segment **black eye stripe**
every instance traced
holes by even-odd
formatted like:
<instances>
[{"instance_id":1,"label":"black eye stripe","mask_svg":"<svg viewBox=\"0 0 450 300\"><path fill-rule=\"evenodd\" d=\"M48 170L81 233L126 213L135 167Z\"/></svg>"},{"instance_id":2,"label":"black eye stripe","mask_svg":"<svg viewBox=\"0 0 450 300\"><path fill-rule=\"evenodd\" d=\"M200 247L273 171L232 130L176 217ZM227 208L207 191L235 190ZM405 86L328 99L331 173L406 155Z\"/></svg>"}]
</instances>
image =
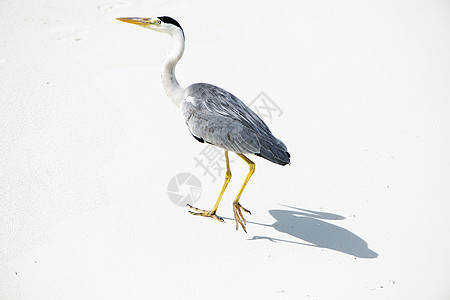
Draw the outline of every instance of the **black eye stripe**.
<instances>
[{"instance_id":1,"label":"black eye stripe","mask_svg":"<svg viewBox=\"0 0 450 300\"><path fill-rule=\"evenodd\" d=\"M183 30L181 26L177 21L170 17L166 16L161 16L163 17L158 17L158 19L159 19L165 23L171 24L176 26L180 28L183 32Z\"/></svg>"}]
</instances>

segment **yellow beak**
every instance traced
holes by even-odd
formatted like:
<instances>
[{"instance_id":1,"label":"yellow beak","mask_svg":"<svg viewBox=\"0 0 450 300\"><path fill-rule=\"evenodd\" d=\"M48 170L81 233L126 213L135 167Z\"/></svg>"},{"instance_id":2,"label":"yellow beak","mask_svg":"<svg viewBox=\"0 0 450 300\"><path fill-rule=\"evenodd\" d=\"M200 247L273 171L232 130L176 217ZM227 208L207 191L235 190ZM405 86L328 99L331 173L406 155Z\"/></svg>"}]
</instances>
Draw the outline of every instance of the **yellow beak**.
<instances>
[{"instance_id":1,"label":"yellow beak","mask_svg":"<svg viewBox=\"0 0 450 300\"><path fill-rule=\"evenodd\" d=\"M130 18L115 18L120 21L137 25L150 25L150 24L154 25L158 25L162 22L161 21L157 19L147 18L143 18L134 17Z\"/></svg>"}]
</instances>

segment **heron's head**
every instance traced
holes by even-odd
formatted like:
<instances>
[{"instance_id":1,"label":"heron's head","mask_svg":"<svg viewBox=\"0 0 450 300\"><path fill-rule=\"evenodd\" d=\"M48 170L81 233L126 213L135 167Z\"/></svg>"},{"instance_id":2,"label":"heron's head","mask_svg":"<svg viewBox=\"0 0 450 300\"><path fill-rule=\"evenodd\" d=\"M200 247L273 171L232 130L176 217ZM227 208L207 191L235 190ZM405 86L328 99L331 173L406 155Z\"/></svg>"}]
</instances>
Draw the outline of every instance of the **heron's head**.
<instances>
[{"instance_id":1,"label":"heron's head","mask_svg":"<svg viewBox=\"0 0 450 300\"><path fill-rule=\"evenodd\" d=\"M160 32L169 34L173 36L177 33L182 33L184 38L184 33L182 27L177 21L170 17L166 16L154 18L142 18L138 17L124 18L117 18L117 20L124 22L133 24Z\"/></svg>"}]
</instances>

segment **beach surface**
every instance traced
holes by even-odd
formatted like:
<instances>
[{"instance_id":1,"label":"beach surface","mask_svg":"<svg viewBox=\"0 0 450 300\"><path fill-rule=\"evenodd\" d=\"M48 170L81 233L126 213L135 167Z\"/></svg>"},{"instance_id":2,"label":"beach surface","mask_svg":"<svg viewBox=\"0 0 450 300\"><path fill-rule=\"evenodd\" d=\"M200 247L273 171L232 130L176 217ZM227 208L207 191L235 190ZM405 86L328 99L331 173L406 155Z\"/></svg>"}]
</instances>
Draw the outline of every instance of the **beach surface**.
<instances>
[{"instance_id":1,"label":"beach surface","mask_svg":"<svg viewBox=\"0 0 450 300\"><path fill-rule=\"evenodd\" d=\"M400 299L450 299L450 117L450 7L446 1L384 1L380 2L328 1L146 1L2 0L0 4L0 83L0 299ZM115 17L153 17L170 15L182 24L186 38L186 50L177 67L177 79L184 88L195 82L208 82L232 92L262 117L276 136L286 144L291 155L291 164L283 167L251 155L257 169L241 197L241 204L252 212L247 216L247 233L235 227L232 203L249 169L245 162L230 152L232 178L218 211L226 222L189 215L186 202L203 209L211 209L223 184L225 169L223 150L193 140L178 109L166 97L160 77L162 59L173 46L169 36L117 21Z\"/></svg>"}]
</instances>

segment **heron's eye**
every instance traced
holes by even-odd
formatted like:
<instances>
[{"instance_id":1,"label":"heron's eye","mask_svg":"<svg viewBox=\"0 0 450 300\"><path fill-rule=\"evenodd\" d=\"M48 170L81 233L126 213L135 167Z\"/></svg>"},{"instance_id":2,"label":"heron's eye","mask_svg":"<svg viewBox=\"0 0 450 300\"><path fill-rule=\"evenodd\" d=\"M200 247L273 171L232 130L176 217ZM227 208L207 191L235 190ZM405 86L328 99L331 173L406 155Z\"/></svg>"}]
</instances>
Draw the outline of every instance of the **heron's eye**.
<instances>
[{"instance_id":1,"label":"heron's eye","mask_svg":"<svg viewBox=\"0 0 450 300\"><path fill-rule=\"evenodd\" d=\"M162 23L160 22L162 21L158 20L153 21L156 23L154 24L158 24L158 25Z\"/></svg>"}]
</instances>

